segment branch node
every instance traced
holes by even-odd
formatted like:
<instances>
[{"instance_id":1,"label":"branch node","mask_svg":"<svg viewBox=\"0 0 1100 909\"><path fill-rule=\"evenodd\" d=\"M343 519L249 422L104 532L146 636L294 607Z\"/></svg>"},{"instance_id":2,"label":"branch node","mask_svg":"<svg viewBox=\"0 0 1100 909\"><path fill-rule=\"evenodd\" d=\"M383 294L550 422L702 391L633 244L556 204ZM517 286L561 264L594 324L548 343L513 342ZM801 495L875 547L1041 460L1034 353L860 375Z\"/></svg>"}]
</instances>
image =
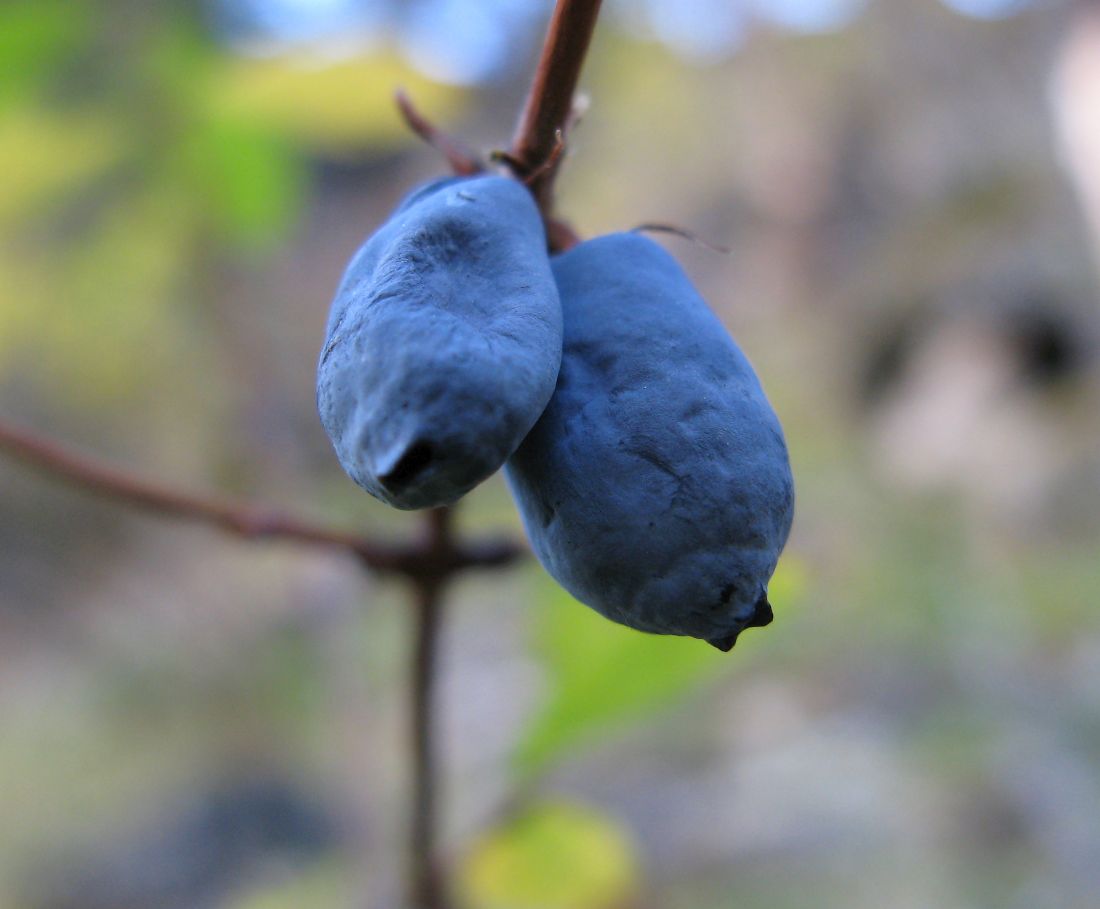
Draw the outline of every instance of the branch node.
<instances>
[{"instance_id":1,"label":"branch node","mask_svg":"<svg viewBox=\"0 0 1100 909\"><path fill-rule=\"evenodd\" d=\"M163 516L204 523L249 541L280 539L300 544L344 549L358 557L364 566L379 573L405 577L414 581L423 576L440 583L457 572L469 569L493 569L507 566L523 556L524 550L509 539L457 545L450 537L446 509L431 513L430 528L422 538L400 548L361 535L315 523L265 506L185 493L133 475L74 452L28 432L0 423L0 451L62 481L125 505Z\"/></svg>"}]
</instances>

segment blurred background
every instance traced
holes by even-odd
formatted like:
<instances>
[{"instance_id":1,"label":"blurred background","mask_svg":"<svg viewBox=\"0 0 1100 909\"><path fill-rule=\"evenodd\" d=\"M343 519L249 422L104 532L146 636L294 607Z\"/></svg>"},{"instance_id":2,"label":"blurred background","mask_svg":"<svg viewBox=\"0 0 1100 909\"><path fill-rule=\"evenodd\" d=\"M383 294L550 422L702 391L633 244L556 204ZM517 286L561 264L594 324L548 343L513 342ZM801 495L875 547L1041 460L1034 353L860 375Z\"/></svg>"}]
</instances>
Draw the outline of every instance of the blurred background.
<instances>
[{"instance_id":1,"label":"blurred background","mask_svg":"<svg viewBox=\"0 0 1100 909\"><path fill-rule=\"evenodd\" d=\"M1100 372L1098 365L1100 226L1100 3L951 0L608 0L581 84L591 101L560 180L561 211L587 236L656 221L675 223L734 253L663 237L752 359L786 428L798 489L796 526L771 591L778 618L724 656L695 641L646 637L606 622L559 591L532 560L515 572L467 577L454 590L443 642L441 725L445 763L445 843L467 909L747 909L891 907L1094 909L1100 889ZM314 414L314 369L329 300L348 257L410 187L442 170L441 160L402 129L390 93L403 84L426 115L485 150L506 147L552 3L547 0L111 0L5 0L0 10L0 415L187 490L220 490L397 539L416 523L362 495L340 471ZM351 558L277 544L249 545L207 530L131 513L0 459L0 900L3 909L379 907L398 905L408 761L404 725L410 617L402 588L368 581ZM470 534L521 530L502 482L495 477L464 502L458 521Z\"/></svg>"}]
</instances>

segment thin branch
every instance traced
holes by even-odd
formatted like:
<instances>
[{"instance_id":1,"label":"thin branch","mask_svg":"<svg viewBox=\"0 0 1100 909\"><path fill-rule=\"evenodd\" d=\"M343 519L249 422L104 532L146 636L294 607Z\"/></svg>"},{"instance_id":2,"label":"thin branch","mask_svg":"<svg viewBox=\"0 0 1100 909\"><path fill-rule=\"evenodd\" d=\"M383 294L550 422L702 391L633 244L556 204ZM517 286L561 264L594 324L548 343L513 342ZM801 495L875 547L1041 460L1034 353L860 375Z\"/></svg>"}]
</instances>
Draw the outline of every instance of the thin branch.
<instances>
[{"instance_id":1,"label":"thin branch","mask_svg":"<svg viewBox=\"0 0 1100 909\"><path fill-rule=\"evenodd\" d=\"M0 423L0 451L46 474L97 495L153 513L214 526L246 540L280 539L300 544L341 548L356 554L367 566L379 572L398 574L414 578L426 573L442 577L466 567L497 567L513 562L523 552L516 544L505 540L438 549L426 554L424 545L398 546L381 543L361 535L317 524L269 507L183 492L136 476L63 447L41 436Z\"/></svg>"},{"instance_id":2,"label":"thin branch","mask_svg":"<svg viewBox=\"0 0 1100 909\"><path fill-rule=\"evenodd\" d=\"M600 10L601 0L558 0L551 19L540 59L513 140L510 154L522 167L521 178L534 174L554 155L560 161L561 153L555 151L560 135L568 139L568 127L573 119L574 99L581 70ZM547 218L553 213L552 192L558 161L536 175L529 187Z\"/></svg>"},{"instance_id":3,"label":"thin branch","mask_svg":"<svg viewBox=\"0 0 1100 909\"><path fill-rule=\"evenodd\" d=\"M427 579L417 585L415 639L410 684L410 733L413 762L409 817L408 884L409 909L446 909L450 905L446 890L446 877L440 864L438 844L438 785L435 712L437 654L443 607L441 586ZM448 545L447 509L441 509L429 516L429 522L440 521L438 543Z\"/></svg>"},{"instance_id":4,"label":"thin branch","mask_svg":"<svg viewBox=\"0 0 1100 909\"><path fill-rule=\"evenodd\" d=\"M394 99L407 126L418 136L442 154L455 174L461 176L469 176L483 172L485 168L483 161L467 146L460 140L438 128L417 110L407 93L401 88L395 92Z\"/></svg>"},{"instance_id":5,"label":"thin branch","mask_svg":"<svg viewBox=\"0 0 1100 909\"><path fill-rule=\"evenodd\" d=\"M647 222L634 227L630 230L635 233L648 232L658 232L672 234L702 246L707 249L727 256L732 253L732 249L728 246L712 243L691 230L672 224L656 222Z\"/></svg>"}]
</instances>

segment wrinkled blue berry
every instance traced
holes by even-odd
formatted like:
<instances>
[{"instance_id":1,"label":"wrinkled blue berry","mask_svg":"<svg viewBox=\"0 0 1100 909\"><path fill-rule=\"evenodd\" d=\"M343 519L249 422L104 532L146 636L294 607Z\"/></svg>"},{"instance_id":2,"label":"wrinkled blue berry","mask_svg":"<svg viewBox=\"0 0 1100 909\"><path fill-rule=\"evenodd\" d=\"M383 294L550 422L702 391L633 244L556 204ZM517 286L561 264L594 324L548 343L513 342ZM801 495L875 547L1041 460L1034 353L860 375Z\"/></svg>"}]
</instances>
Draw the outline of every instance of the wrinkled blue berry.
<instances>
[{"instance_id":1,"label":"wrinkled blue berry","mask_svg":"<svg viewBox=\"0 0 1100 909\"><path fill-rule=\"evenodd\" d=\"M561 357L562 319L558 295L550 270L542 219L527 190L513 179L485 176L436 180L410 194L353 258L335 295L318 369L318 408L341 465L353 480L379 499L404 510L451 504L499 468L539 417L553 391Z\"/></svg>"},{"instance_id":2,"label":"wrinkled blue berry","mask_svg":"<svg viewBox=\"0 0 1100 909\"><path fill-rule=\"evenodd\" d=\"M789 532L793 515L793 482L782 430L747 359L671 257L652 241L634 234L616 234L587 241L551 261L565 318L564 354L555 392L543 416L507 464L506 473L533 547L542 564L572 595L613 620L647 632L695 636L729 651L741 630L772 621L766 589Z\"/></svg>"}]
</instances>

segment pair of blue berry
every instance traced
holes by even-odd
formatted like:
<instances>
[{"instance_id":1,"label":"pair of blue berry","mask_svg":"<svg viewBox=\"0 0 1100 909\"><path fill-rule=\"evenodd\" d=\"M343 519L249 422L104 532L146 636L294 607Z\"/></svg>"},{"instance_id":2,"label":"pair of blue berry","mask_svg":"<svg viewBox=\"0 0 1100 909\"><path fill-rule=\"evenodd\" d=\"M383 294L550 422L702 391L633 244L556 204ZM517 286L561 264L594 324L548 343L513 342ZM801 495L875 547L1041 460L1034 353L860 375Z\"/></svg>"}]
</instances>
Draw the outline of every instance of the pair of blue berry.
<instances>
[{"instance_id":1,"label":"pair of blue berry","mask_svg":"<svg viewBox=\"0 0 1100 909\"><path fill-rule=\"evenodd\" d=\"M397 508L412 509L451 504L503 466L535 554L553 577L574 596L616 622L648 632L691 635L728 651L743 628L767 624L772 616L766 588L791 527L794 485L781 428L748 361L673 259L652 241L631 232L598 237L550 258L539 212L523 185L505 177L478 177L435 180L409 195L351 261L333 303L318 371L318 410L343 468L366 491Z\"/></svg>"}]
</instances>

